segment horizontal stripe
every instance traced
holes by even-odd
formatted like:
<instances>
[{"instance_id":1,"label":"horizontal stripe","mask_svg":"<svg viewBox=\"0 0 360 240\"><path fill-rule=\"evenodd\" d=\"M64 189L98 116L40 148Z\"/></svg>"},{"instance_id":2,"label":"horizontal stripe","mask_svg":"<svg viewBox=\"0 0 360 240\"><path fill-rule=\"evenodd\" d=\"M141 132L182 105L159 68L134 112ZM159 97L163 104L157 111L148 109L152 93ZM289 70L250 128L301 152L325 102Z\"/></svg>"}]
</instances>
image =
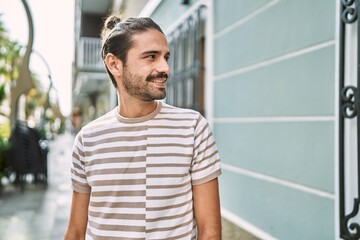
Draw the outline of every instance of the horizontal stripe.
<instances>
[{"instance_id":1,"label":"horizontal stripe","mask_svg":"<svg viewBox=\"0 0 360 240\"><path fill-rule=\"evenodd\" d=\"M178 228L179 228L192 224L193 220L189 220L191 221L188 221L184 223L171 227L159 228L150 229L146 229L147 234L148 233L150 232L161 231L172 231Z\"/></svg>"},{"instance_id":2,"label":"horizontal stripe","mask_svg":"<svg viewBox=\"0 0 360 240\"><path fill-rule=\"evenodd\" d=\"M126 220L145 220L145 214L127 214L109 213L101 213L93 211L89 211L89 215L93 217L99 217L109 219Z\"/></svg>"},{"instance_id":3,"label":"horizontal stripe","mask_svg":"<svg viewBox=\"0 0 360 240\"><path fill-rule=\"evenodd\" d=\"M146 191L142 191L144 190L140 191L114 191L92 192L91 195L93 197L105 197L103 196L111 197L128 196L144 196L146 195Z\"/></svg>"},{"instance_id":4,"label":"horizontal stripe","mask_svg":"<svg viewBox=\"0 0 360 240\"><path fill-rule=\"evenodd\" d=\"M187 212L175 215L169 216L161 217L150 219L146 219L146 222L155 222L159 221L170 220L178 218L182 218L187 215L192 214L192 209L188 211Z\"/></svg>"},{"instance_id":5,"label":"horizontal stripe","mask_svg":"<svg viewBox=\"0 0 360 240\"><path fill-rule=\"evenodd\" d=\"M118 147L104 148L100 148L96 150L92 151L88 151L86 152L86 156L90 157L97 154L107 153L116 152L132 152L137 151L146 150L146 146L142 145L138 146L134 146L124 147Z\"/></svg>"},{"instance_id":6,"label":"horizontal stripe","mask_svg":"<svg viewBox=\"0 0 360 240\"><path fill-rule=\"evenodd\" d=\"M182 178L188 175L188 173L183 173L185 174L148 174L147 173L146 178Z\"/></svg>"},{"instance_id":7,"label":"horizontal stripe","mask_svg":"<svg viewBox=\"0 0 360 240\"><path fill-rule=\"evenodd\" d=\"M100 230L114 231L118 231L135 232L143 232L145 231L145 227L143 226L139 226L121 225L111 225L99 224L89 220L89 225Z\"/></svg>"},{"instance_id":8,"label":"horizontal stripe","mask_svg":"<svg viewBox=\"0 0 360 240\"><path fill-rule=\"evenodd\" d=\"M95 207L104 207L121 208L145 208L145 202L115 202L111 203L107 201L105 202L96 202L92 201L91 203L90 201L90 206Z\"/></svg>"},{"instance_id":9,"label":"horizontal stripe","mask_svg":"<svg viewBox=\"0 0 360 240\"><path fill-rule=\"evenodd\" d=\"M97 180L92 182L92 186L108 186L125 185L141 185L146 184L146 180L144 179L119 179L115 180Z\"/></svg>"},{"instance_id":10,"label":"horizontal stripe","mask_svg":"<svg viewBox=\"0 0 360 240\"><path fill-rule=\"evenodd\" d=\"M111 169L105 169L89 171L88 174L89 175L97 175L114 174L127 174L140 173L144 173L146 172L146 168L142 167L138 167L140 168L129 168Z\"/></svg>"},{"instance_id":11,"label":"horizontal stripe","mask_svg":"<svg viewBox=\"0 0 360 240\"><path fill-rule=\"evenodd\" d=\"M147 185L146 189L165 189L174 188L178 188L182 187L187 186L191 183L190 182L189 180L188 182L186 182L179 184L163 185Z\"/></svg>"},{"instance_id":12,"label":"horizontal stripe","mask_svg":"<svg viewBox=\"0 0 360 240\"><path fill-rule=\"evenodd\" d=\"M164 196L146 196L146 200L162 200L171 199L179 197L184 196L192 192L192 189L189 189L188 191L172 195Z\"/></svg>"},{"instance_id":13,"label":"horizontal stripe","mask_svg":"<svg viewBox=\"0 0 360 240\"><path fill-rule=\"evenodd\" d=\"M90 138L89 138L87 142L84 143L84 146L87 147L97 146L103 144L111 142L126 142L126 143L130 142L134 142L144 140L146 140L147 136L145 135L142 135L138 136L128 136L116 137L102 138L101 140L97 140L92 142Z\"/></svg>"},{"instance_id":14,"label":"horizontal stripe","mask_svg":"<svg viewBox=\"0 0 360 240\"><path fill-rule=\"evenodd\" d=\"M143 131L147 129L147 127L146 126L142 126L130 127L132 126L126 127L121 127L115 126L117 127L100 130L94 131L90 133L90 132L85 133L81 136L84 138L88 138L97 137L104 135L109 134L116 132L130 132Z\"/></svg>"},{"instance_id":15,"label":"horizontal stripe","mask_svg":"<svg viewBox=\"0 0 360 240\"><path fill-rule=\"evenodd\" d=\"M192 199L187 201L186 201L182 203L172 205L168 206L154 207L147 207L146 210L149 211L159 211L171 209L178 208L184 206L185 206L192 203Z\"/></svg>"}]
</instances>

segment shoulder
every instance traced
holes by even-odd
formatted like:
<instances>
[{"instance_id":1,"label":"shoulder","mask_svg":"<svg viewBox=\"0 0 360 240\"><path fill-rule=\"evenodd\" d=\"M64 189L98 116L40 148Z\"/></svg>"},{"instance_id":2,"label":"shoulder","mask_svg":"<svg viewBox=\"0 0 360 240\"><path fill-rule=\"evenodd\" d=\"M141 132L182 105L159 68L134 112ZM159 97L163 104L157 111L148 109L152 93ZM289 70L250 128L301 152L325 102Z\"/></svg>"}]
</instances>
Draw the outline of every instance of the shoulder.
<instances>
[{"instance_id":1,"label":"shoulder","mask_svg":"<svg viewBox=\"0 0 360 240\"><path fill-rule=\"evenodd\" d=\"M164 103L162 103L162 107L160 113L160 115L166 115L170 117L172 116L175 117L182 117L180 116L197 120L201 115L200 113L194 110L190 109L177 107Z\"/></svg>"},{"instance_id":2,"label":"shoulder","mask_svg":"<svg viewBox=\"0 0 360 240\"><path fill-rule=\"evenodd\" d=\"M108 128L114 125L118 121L115 113L116 109L112 109L112 110L92 121L88 123L82 128L80 132L82 135L95 132L100 131L103 129Z\"/></svg>"}]
</instances>

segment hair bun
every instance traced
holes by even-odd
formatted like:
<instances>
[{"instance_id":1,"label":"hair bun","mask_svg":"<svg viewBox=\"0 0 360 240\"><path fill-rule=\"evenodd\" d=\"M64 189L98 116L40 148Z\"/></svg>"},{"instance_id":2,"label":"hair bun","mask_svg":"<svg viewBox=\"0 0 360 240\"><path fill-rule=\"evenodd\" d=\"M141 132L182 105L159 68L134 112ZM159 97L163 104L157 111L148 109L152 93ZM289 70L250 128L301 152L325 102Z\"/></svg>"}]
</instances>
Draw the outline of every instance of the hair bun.
<instances>
[{"instance_id":1,"label":"hair bun","mask_svg":"<svg viewBox=\"0 0 360 240\"><path fill-rule=\"evenodd\" d=\"M116 16L109 16L111 17L107 18L105 24L106 28L110 29L111 31L116 25L116 24L121 22L121 21L120 17Z\"/></svg>"}]
</instances>

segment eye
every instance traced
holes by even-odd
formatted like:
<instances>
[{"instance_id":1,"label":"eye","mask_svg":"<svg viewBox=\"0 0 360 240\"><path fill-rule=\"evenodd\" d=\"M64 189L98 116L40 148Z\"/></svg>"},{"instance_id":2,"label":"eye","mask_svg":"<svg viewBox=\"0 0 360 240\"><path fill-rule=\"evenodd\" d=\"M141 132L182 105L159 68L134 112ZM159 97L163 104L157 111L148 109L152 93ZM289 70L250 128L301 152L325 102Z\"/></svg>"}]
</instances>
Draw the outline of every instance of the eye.
<instances>
[{"instance_id":1,"label":"eye","mask_svg":"<svg viewBox=\"0 0 360 240\"><path fill-rule=\"evenodd\" d=\"M156 58L155 54L153 54L145 56L146 59L154 60Z\"/></svg>"}]
</instances>

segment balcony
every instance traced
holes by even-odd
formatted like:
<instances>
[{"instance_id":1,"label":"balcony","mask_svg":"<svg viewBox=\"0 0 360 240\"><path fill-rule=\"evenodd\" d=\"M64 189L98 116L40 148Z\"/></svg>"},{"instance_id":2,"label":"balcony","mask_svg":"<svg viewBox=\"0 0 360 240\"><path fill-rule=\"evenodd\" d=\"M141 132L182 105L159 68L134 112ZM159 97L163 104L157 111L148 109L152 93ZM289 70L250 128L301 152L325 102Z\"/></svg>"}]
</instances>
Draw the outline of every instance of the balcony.
<instances>
[{"instance_id":1,"label":"balcony","mask_svg":"<svg viewBox=\"0 0 360 240\"><path fill-rule=\"evenodd\" d=\"M103 72L105 71L103 63L100 52L101 52L101 42L100 38L85 37L81 37L80 39L79 46L77 53L77 67L78 71L95 72Z\"/></svg>"}]
</instances>

